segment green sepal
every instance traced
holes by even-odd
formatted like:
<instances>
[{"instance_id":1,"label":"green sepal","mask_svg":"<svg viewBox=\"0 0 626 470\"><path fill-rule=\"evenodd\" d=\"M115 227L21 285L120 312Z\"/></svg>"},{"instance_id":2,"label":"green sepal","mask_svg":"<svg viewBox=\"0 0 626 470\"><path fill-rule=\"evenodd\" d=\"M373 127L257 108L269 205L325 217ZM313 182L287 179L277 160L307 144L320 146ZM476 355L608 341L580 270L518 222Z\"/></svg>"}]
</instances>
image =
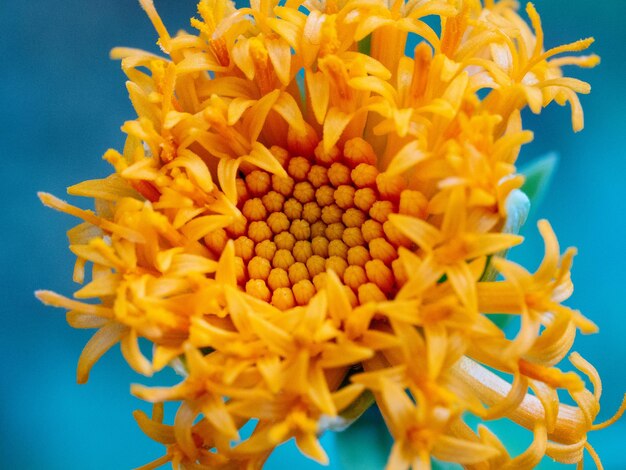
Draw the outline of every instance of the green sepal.
<instances>
[{"instance_id":1,"label":"green sepal","mask_svg":"<svg viewBox=\"0 0 626 470\"><path fill-rule=\"evenodd\" d=\"M524 192L520 190L514 190L509 195L506 202L507 218L502 229L502 233L518 234L526 221L531 207L531 202ZM501 314L490 314L486 315L502 330L512 319L511 315ZM496 280L498 273L491 263L491 257L490 257L481 280L484 282L492 282ZM504 250L496 255L499 257L505 258L507 254L508 250Z\"/></svg>"},{"instance_id":2,"label":"green sepal","mask_svg":"<svg viewBox=\"0 0 626 470\"><path fill-rule=\"evenodd\" d=\"M507 218L502 229L502 233L513 234L519 234L521 228L527 219L530 211L531 203L525 193L520 190L513 190L509 195L506 202ZM495 281L498 273L492 266L490 257L482 277L480 281L487 282ZM503 258L507 256L508 249L496 254L496 255Z\"/></svg>"},{"instance_id":3,"label":"green sepal","mask_svg":"<svg viewBox=\"0 0 626 470\"><path fill-rule=\"evenodd\" d=\"M372 34L368 35L360 41L357 42L358 52L369 56L371 51L371 35Z\"/></svg>"},{"instance_id":4,"label":"green sepal","mask_svg":"<svg viewBox=\"0 0 626 470\"><path fill-rule=\"evenodd\" d=\"M368 390L364 390L354 402L340 413L340 417L350 424L356 421L362 415L366 412L375 401L374 395Z\"/></svg>"},{"instance_id":5,"label":"green sepal","mask_svg":"<svg viewBox=\"0 0 626 470\"><path fill-rule=\"evenodd\" d=\"M525 181L521 189L527 196L531 203L532 209L531 215L540 206L551 183L558 164L558 155L555 153L550 153L535 160L520 170L520 173L525 176Z\"/></svg>"}]
</instances>

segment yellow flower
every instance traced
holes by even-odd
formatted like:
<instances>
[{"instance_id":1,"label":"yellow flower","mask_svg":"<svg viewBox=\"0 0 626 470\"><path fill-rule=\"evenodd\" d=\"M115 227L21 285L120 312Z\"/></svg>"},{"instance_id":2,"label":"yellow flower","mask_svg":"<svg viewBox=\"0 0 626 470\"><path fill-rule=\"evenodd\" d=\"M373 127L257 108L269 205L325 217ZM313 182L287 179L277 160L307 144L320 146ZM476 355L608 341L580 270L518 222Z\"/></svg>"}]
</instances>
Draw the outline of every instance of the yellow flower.
<instances>
[{"instance_id":1,"label":"yellow flower","mask_svg":"<svg viewBox=\"0 0 626 470\"><path fill-rule=\"evenodd\" d=\"M553 101L571 104L574 130L582 129L582 111L576 94L589 92L588 84L562 76L561 65L594 66L597 56L554 58L558 53L584 50L591 39L545 51L540 18L532 5L527 6L532 28L517 14L515 1L498 1L297 1L257 0L239 10L228 0L201 0L191 25L199 33L170 35L150 0L140 1L159 34L158 44L168 58L126 47L112 50L128 77L127 88L138 117L121 127L128 136L122 153L110 149L104 156L116 170L111 176L70 186L69 194L94 198L96 212L79 209L47 194L39 195L46 205L84 220L68 232L70 249L77 257L74 280L84 285L70 299L45 290L37 293L42 302L69 310L67 320L75 328L98 328L79 359L77 381L86 382L93 364L118 341L129 366L146 376L169 365L185 374L181 383L168 389L133 385L133 394L156 404L151 418L139 411L134 415L144 433L167 446L167 454L142 468L171 463L176 468L260 468L276 446L293 437L303 453L322 463L329 461L317 438L323 430L344 425L374 397L395 440L387 468L430 468L431 457L473 468L532 468L545 454L562 463L580 462L584 448L599 462L586 433L610 425L625 409L603 424L592 424L599 410L601 386L597 371L578 354L569 354L570 362L593 382L592 392L577 373L560 371L559 364L568 355L577 331L590 334L598 329L580 313L561 304L571 293L572 249L560 256L558 243L547 220L538 225L547 247L544 262L534 275L500 256L523 238L505 231L510 205L524 181L514 167L521 146L533 138L522 126L520 110L527 106L535 113ZM482 424L476 433L463 420L468 413L485 421L507 417L534 432L533 444L516 457ZM510 340L487 314L512 314L521 318L519 333ZM181 401L173 426L163 424L163 402ZM140 337L154 344L152 358L146 358L138 347ZM561 404L557 389L568 391L577 406ZM428 15L441 18L440 34L423 20ZM410 58L404 54L409 37L419 40ZM242 426L256 422L249 438L241 435ZM503 275L500 281L485 275L487 267ZM512 384L494 374L493 369L512 375Z\"/></svg>"}]
</instances>

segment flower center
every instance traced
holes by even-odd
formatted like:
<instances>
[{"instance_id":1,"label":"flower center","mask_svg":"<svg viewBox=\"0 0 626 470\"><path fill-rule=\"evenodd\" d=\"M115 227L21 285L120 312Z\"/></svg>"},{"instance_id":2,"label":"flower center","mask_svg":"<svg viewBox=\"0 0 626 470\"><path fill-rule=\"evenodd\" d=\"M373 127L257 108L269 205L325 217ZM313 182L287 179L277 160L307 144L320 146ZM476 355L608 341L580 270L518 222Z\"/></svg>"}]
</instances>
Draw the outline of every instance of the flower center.
<instances>
[{"instance_id":1,"label":"flower center","mask_svg":"<svg viewBox=\"0 0 626 470\"><path fill-rule=\"evenodd\" d=\"M247 293L283 309L306 304L323 285L329 270L334 271L342 281L353 305L392 298L406 277L397 253L400 247L414 248L411 241L401 234L388 220L389 213L401 212L418 216L425 208L426 201L422 193L405 189L405 178L378 172L374 150L363 139L355 138L346 143L342 152L336 149L325 153L321 144L315 149L315 158L293 156L278 146L270 150L287 171L288 177L275 176L263 170L243 168L237 181L238 205L245 219L206 237L207 246L218 255L228 239L233 239L239 268L238 281Z\"/></svg>"}]
</instances>

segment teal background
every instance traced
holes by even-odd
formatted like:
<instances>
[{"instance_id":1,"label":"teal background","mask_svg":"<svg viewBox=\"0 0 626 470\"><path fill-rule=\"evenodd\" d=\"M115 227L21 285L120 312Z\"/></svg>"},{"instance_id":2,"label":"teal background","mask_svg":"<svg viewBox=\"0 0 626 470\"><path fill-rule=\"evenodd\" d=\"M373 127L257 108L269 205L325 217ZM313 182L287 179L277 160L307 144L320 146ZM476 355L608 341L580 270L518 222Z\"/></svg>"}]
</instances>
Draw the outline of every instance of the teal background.
<instances>
[{"instance_id":1,"label":"teal background","mask_svg":"<svg viewBox=\"0 0 626 470\"><path fill-rule=\"evenodd\" d=\"M131 372L123 362L117 347L96 365L88 385L75 384L75 367L80 351L92 332L72 330L65 324L63 311L41 306L32 295L35 289L46 288L70 295L73 258L66 247L65 231L76 222L69 217L43 208L35 196L39 189L64 197L66 187L82 180L105 176L111 169L100 157L108 147L122 148L121 123L133 117L119 63L107 60L109 49L120 44L154 50L155 33L135 0L60 0L56 2L3 0L0 4L0 111L1 231L2 241L1 262L0 385L0 467L22 469L124 469L138 466L161 455L162 448L145 437L133 422L131 410L150 407L129 395L129 382L155 383ZM624 149L625 71L626 1L590 2L586 0L539 0L535 3L542 15L548 47L592 35L598 40L592 49L604 59L596 70L573 70L572 75L592 82L593 94L582 98L586 116L586 130L573 136L568 111L554 106L538 117L528 116L524 126L537 132L535 142L524 148L521 163L555 150L561 157L555 180L537 214L550 220L564 248L575 244L579 249L573 273L577 291L569 302L599 324L602 334L578 338L575 348L598 367L605 384L600 420L613 415L626 388L624 323L625 306L626 161ZM590 437L608 470L625 469L626 421L622 421L607 430ZM185 27L196 6L192 0L155 0L170 31ZM513 251L512 256L534 270L543 249L533 223L526 227L527 244ZM277 451L266 468L277 469L293 466L305 470L321 468L295 455L294 445L286 445ZM367 450L378 437L364 435L357 439L357 450ZM525 440L508 428L503 431L522 449ZM332 457L336 445L331 435L322 440ZM544 462L540 468L564 468ZM171 373L164 380L176 380Z\"/></svg>"}]
</instances>

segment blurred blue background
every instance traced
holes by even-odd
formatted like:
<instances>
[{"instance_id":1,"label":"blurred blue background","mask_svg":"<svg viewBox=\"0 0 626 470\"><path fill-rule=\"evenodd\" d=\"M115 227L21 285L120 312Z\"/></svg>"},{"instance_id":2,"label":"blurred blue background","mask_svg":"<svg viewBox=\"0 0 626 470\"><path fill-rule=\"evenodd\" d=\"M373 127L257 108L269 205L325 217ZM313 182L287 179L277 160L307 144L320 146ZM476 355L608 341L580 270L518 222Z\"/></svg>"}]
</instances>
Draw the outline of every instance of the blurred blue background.
<instances>
[{"instance_id":1,"label":"blurred blue background","mask_svg":"<svg viewBox=\"0 0 626 470\"><path fill-rule=\"evenodd\" d=\"M135 0L61 0L56 2L3 0L0 4L0 50L2 54L0 81L0 106L2 229L2 325L0 329L0 355L2 362L0 378L0 452L2 468L37 469L127 469L161 456L162 448L141 434L130 411L150 407L129 395L129 382L152 383L128 370L117 347L96 365L88 385L75 384L75 367L80 351L92 332L69 329L60 310L41 306L32 295L35 289L46 288L70 295L73 259L66 247L65 231L76 222L69 217L43 208L35 196L39 189L64 197L66 187L82 180L106 176L111 168L99 158L108 147L123 147L122 122L135 116L128 100L119 63L107 60L111 47L125 45L154 50L155 33ZM626 2L616 0L592 3L587 0L536 0L546 31L548 47L592 35L598 39L592 50L602 56L602 65L594 70L575 70L572 75L592 82L593 94L583 97L587 128L576 136L571 133L569 111L554 106L538 117L528 116L524 127L537 131L535 141L524 148L521 163L554 150L561 155L558 173L538 215L550 219L564 248L575 244L579 249L573 273L577 291L569 302L599 324L602 334L578 338L575 348L599 368L605 388L599 421L613 414L626 390L624 336L626 243L626 156L624 152L626 45ZM625 469L626 421L590 437L608 469ZM170 31L186 27L196 5L192 0L156 0L156 4ZM526 226L527 244L513 251L513 257L534 270L543 249L534 225ZM267 467L279 469L291 464L302 470L321 468L296 456L293 445L280 448ZM324 445L332 455L335 443L331 437L324 437ZM541 468L561 468L546 462Z\"/></svg>"}]
</instances>

